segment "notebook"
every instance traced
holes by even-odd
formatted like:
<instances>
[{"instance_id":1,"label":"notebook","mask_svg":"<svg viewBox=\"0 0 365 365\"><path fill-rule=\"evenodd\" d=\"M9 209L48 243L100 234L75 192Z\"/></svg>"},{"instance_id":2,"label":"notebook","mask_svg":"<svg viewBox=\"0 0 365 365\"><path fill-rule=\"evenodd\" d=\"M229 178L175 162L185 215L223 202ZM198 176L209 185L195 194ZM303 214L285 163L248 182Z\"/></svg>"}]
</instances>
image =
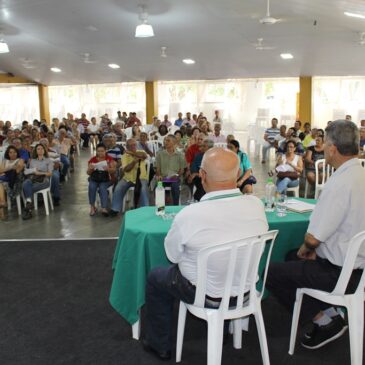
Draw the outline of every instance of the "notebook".
<instances>
[{"instance_id":1,"label":"notebook","mask_svg":"<svg viewBox=\"0 0 365 365\"><path fill-rule=\"evenodd\" d=\"M315 204L305 202L294 199L291 199L287 201L287 209L294 212L300 213L304 213L313 211Z\"/></svg>"}]
</instances>

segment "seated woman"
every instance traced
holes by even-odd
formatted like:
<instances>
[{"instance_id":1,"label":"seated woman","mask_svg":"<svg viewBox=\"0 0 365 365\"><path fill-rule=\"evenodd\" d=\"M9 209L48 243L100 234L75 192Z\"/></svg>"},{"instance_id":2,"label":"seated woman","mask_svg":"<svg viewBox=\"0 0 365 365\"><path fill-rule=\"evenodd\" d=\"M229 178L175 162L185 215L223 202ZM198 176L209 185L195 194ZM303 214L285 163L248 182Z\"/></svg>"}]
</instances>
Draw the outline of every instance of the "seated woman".
<instances>
[{"instance_id":1,"label":"seated woman","mask_svg":"<svg viewBox=\"0 0 365 365\"><path fill-rule=\"evenodd\" d=\"M315 145L308 148L304 157L305 163L306 177L309 184L314 185L315 183L315 163L317 160L324 159L324 146L323 135L318 134L315 140L316 144ZM319 179L321 180L322 178L320 175Z\"/></svg>"},{"instance_id":2,"label":"seated woman","mask_svg":"<svg viewBox=\"0 0 365 365\"><path fill-rule=\"evenodd\" d=\"M302 154L304 153L304 149L300 139L297 136L296 131L294 127L292 127L287 130L286 134L286 138L279 143L277 153L280 154L285 154L287 151L287 145L288 141L293 141L296 145L296 150L297 154Z\"/></svg>"},{"instance_id":3,"label":"seated woman","mask_svg":"<svg viewBox=\"0 0 365 365\"><path fill-rule=\"evenodd\" d=\"M237 182L237 186L243 193L248 194L253 194L253 189L252 185L256 183L256 179L252 174L252 168L249 160L248 155L240 150L240 145L238 141L233 139L228 143L227 148L231 150L237 154L240 162L240 176Z\"/></svg>"},{"instance_id":4,"label":"seated woman","mask_svg":"<svg viewBox=\"0 0 365 365\"><path fill-rule=\"evenodd\" d=\"M93 149L96 149L96 145L98 144L99 138L99 133L100 127L95 117L93 117L91 118L91 122L87 127L87 132L89 135L90 141L92 145Z\"/></svg>"},{"instance_id":5,"label":"seated woman","mask_svg":"<svg viewBox=\"0 0 365 365\"><path fill-rule=\"evenodd\" d=\"M138 125L134 125L132 128L132 138L138 141L139 141L141 132L140 127Z\"/></svg>"},{"instance_id":6,"label":"seated woman","mask_svg":"<svg viewBox=\"0 0 365 365\"><path fill-rule=\"evenodd\" d=\"M277 166L283 166L282 170L285 170L282 175L282 177L278 177L276 183L277 191L281 194L286 193L287 188L296 187L299 185L299 176L303 169L303 164L302 157L295 153L296 151L296 142L289 140L286 144L287 150L285 154L280 155L277 161ZM291 173L297 173L295 174L289 174ZM286 174L287 176L283 176Z\"/></svg>"},{"instance_id":7,"label":"seated woman","mask_svg":"<svg viewBox=\"0 0 365 365\"><path fill-rule=\"evenodd\" d=\"M46 148L42 144L38 143L34 148L32 158L29 163L29 168L28 170L29 174L26 174L26 177L23 183L23 192L26 203L26 206L23 215L23 219L26 220L32 218L32 211L33 207L32 198L34 193L41 190L48 188L50 185L50 179L52 175L53 167L53 163L49 157Z\"/></svg>"},{"instance_id":8,"label":"seated woman","mask_svg":"<svg viewBox=\"0 0 365 365\"><path fill-rule=\"evenodd\" d=\"M158 131L153 137L154 139L159 141L162 145L163 143L165 138L168 134L168 129L165 125L161 125L158 127ZM152 137L152 134L151 135Z\"/></svg>"},{"instance_id":9,"label":"seated woman","mask_svg":"<svg viewBox=\"0 0 365 365\"><path fill-rule=\"evenodd\" d=\"M6 219L5 210L7 206L6 195L5 193L12 194L13 197L20 191L13 190L16 188L19 175L24 168L24 161L20 158L19 151L13 146L9 146L6 150L4 156L4 160L0 164L0 220Z\"/></svg>"},{"instance_id":10,"label":"seated woman","mask_svg":"<svg viewBox=\"0 0 365 365\"><path fill-rule=\"evenodd\" d=\"M98 144L96 147L96 156L92 157L88 162L88 166L87 173L89 176L89 183L88 190L90 209L90 216L94 216L96 214L97 210L95 206L96 196L97 190L99 190L100 201L101 205L101 211L103 216L108 217L108 193L107 189L113 184L111 176L115 175L116 171L116 163L112 157L108 156L106 152L106 148L104 144Z\"/></svg>"},{"instance_id":11,"label":"seated woman","mask_svg":"<svg viewBox=\"0 0 365 365\"><path fill-rule=\"evenodd\" d=\"M181 131L182 130L176 130L174 133L174 135L176 139L176 150L180 152L184 152L184 148L183 139L183 135Z\"/></svg>"}]
</instances>

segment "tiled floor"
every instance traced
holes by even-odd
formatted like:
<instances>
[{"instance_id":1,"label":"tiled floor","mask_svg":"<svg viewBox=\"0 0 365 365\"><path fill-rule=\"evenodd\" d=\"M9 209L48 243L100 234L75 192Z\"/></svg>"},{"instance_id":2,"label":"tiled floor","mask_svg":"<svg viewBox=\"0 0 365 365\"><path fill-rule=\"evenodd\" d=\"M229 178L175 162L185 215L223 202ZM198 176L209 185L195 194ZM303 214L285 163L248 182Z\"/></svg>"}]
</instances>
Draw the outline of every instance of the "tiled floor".
<instances>
[{"instance_id":1,"label":"tiled floor","mask_svg":"<svg viewBox=\"0 0 365 365\"><path fill-rule=\"evenodd\" d=\"M22 239L77 238L118 237L121 223L121 218L106 218L99 215L92 217L89 216L89 208L87 194L87 179L86 170L87 162L91 155L89 151L81 151L81 156L77 158L75 172L71 177L68 182L62 185L61 196L62 196L61 205L50 212L50 216L46 216L42 206L38 212L34 212L32 220L27 221L23 221L14 208L9 213L9 219L5 222L0 222L0 239ZM268 176L267 172L274 167L275 163L273 154L271 154L270 161L262 165L258 156L254 156L250 153L251 162L253 166L254 174L258 181L254 188L254 194L260 197L264 196L264 187ZM241 142L242 146L246 147L244 134L238 134L238 138Z\"/></svg>"}]
</instances>

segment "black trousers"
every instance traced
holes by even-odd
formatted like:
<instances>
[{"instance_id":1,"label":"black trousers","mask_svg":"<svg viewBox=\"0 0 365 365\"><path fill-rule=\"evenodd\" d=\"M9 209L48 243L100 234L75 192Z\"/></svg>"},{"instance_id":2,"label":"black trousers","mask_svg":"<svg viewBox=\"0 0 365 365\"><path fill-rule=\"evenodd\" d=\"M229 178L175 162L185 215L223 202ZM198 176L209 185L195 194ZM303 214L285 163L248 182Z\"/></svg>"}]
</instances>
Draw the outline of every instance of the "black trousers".
<instances>
[{"instance_id":1,"label":"black trousers","mask_svg":"<svg viewBox=\"0 0 365 365\"><path fill-rule=\"evenodd\" d=\"M87 133L81 133L80 136L83 141L83 147L86 148L89 146L90 135Z\"/></svg>"},{"instance_id":2,"label":"black trousers","mask_svg":"<svg viewBox=\"0 0 365 365\"><path fill-rule=\"evenodd\" d=\"M205 194L206 193L203 187L201 182L201 178L198 176L196 176L192 181L194 185L196 188L196 190L194 194L194 199L198 201L200 201L200 200Z\"/></svg>"},{"instance_id":3,"label":"black trousers","mask_svg":"<svg viewBox=\"0 0 365 365\"><path fill-rule=\"evenodd\" d=\"M292 312L296 297L296 292L297 288L309 288L327 291L332 291L335 287L341 272L341 267L331 264L328 260L318 257L314 260L302 260L297 258L296 254L297 250L290 252L287 256L287 262L274 262L270 263L266 285L267 289L277 298L279 302ZM301 322L304 323L312 319L316 314L325 309L331 307L331 304L324 303L305 295L303 299L301 314ZM354 270L350 279L346 292L348 294L353 293L356 289L362 274L362 270Z\"/></svg>"}]
</instances>

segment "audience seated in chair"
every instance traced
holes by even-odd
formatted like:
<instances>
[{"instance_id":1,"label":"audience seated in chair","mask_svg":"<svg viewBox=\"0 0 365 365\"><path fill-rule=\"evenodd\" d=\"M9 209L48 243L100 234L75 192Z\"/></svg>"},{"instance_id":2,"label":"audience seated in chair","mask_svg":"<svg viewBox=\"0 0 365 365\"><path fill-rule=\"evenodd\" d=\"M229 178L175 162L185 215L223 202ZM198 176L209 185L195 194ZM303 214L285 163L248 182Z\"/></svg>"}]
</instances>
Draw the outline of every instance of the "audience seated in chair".
<instances>
[{"instance_id":1,"label":"audience seated in chair","mask_svg":"<svg viewBox=\"0 0 365 365\"><path fill-rule=\"evenodd\" d=\"M365 170L361 166L357 158L359 149L359 131L354 123L343 120L331 122L326 129L326 134L324 144L324 151L326 162L336 169L336 173L328 180L310 218L309 226L302 245L295 255L288 255L288 262L279 263L274 261L270 264L267 281L267 286L270 291L288 310L292 311L296 296L297 288L309 288L323 290L330 292L335 288L342 269L350 240L358 233L365 230L364 208L365 204ZM347 330L347 325L344 320L332 306L309 297L305 297L303 302L301 318L303 324L312 319L313 323L313 329L305 333L300 344L307 349L317 349L339 338ZM362 249L356 263L356 269L352 273L346 292L350 294L355 291L365 265L365 253Z\"/></svg>"},{"instance_id":2,"label":"audience seated in chair","mask_svg":"<svg viewBox=\"0 0 365 365\"><path fill-rule=\"evenodd\" d=\"M324 158L324 137L321 135L317 135L316 139L315 140L316 144L315 145L308 148L306 152L304 157L305 165L306 178L308 183L313 186L315 185L315 163L316 161ZM322 177L320 175L319 177L319 181L322 181Z\"/></svg>"},{"instance_id":3,"label":"audience seated in chair","mask_svg":"<svg viewBox=\"0 0 365 365\"><path fill-rule=\"evenodd\" d=\"M140 183L140 188L138 202L140 207L149 205L148 188L148 179L146 165L147 154L141 150L137 150L137 141L132 138L126 141L126 150L122 157L122 162L123 176L114 189L112 201L111 212L110 211L111 216L116 216L121 210L123 205L123 201L129 188L134 187Z\"/></svg>"},{"instance_id":4,"label":"audience seated in chair","mask_svg":"<svg viewBox=\"0 0 365 365\"><path fill-rule=\"evenodd\" d=\"M265 141L262 147L262 163L265 163L267 159L268 152L270 148L275 148L275 138L279 133L280 135L280 130L277 128L278 122L277 118L273 118L271 121L271 127L266 129L263 137Z\"/></svg>"},{"instance_id":5,"label":"audience seated in chair","mask_svg":"<svg viewBox=\"0 0 365 365\"><path fill-rule=\"evenodd\" d=\"M168 186L171 187L172 200L174 205L179 205L180 189L180 179L182 176L186 167L186 162L184 156L181 152L176 152L176 139L174 135L168 135L165 139L164 143L165 149L158 152L156 158L156 179L163 182L164 186Z\"/></svg>"}]
</instances>

